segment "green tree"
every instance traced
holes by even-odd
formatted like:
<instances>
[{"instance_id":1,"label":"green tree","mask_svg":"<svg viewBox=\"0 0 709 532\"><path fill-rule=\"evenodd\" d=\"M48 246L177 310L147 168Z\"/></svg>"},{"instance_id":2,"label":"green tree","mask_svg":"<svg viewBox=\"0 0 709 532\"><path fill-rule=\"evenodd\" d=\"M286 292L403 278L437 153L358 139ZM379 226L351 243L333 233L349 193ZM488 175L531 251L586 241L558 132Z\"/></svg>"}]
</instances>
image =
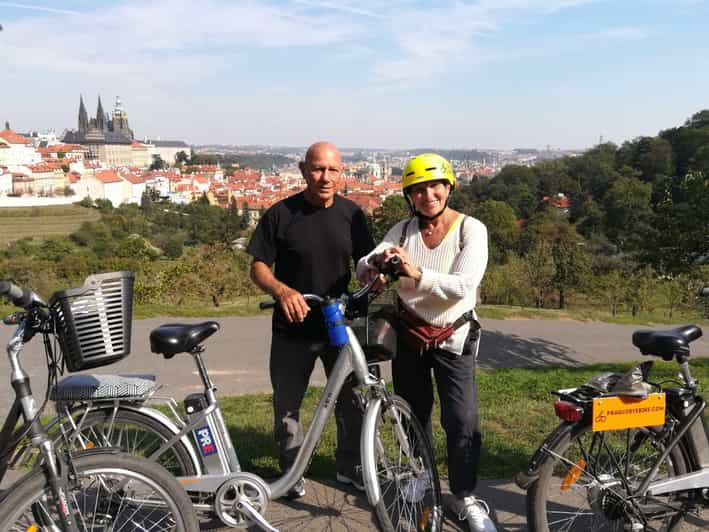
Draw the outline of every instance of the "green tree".
<instances>
[{"instance_id":1,"label":"green tree","mask_svg":"<svg viewBox=\"0 0 709 532\"><path fill-rule=\"evenodd\" d=\"M553 284L554 266L551 251L552 247L550 243L544 240L538 240L529 251L524 258L524 278L528 287L531 290L535 308L544 308L548 299L554 287Z\"/></svg>"},{"instance_id":2,"label":"green tree","mask_svg":"<svg viewBox=\"0 0 709 532\"><path fill-rule=\"evenodd\" d=\"M605 195L604 200L606 233L612 241L618 245L621 250L636 251L642 247L643 233L652 215L650 203L652 189L650 184L644 183L635 177L621 176L614 182Z\"/></svg>"},{"instance_id":3,"label":"green tree","mask_svg":"<svg viewBox=\"0 0 709 532\"><path fill-rule=\"evenodd\" d=\"M370 219L372 236L376 242L381 241L389 230L396 224L401 221L410 217L411 213L408 205L402 195L396 194L388 196L380 206L374 210Z\"/></svg>"},{"instance_id":4,"label":"green tree","mask_svg":"<svg viewBox=\"0 0 709 532\"><path fill-rule=\"evenodd\" d=\"M176 162L182 164L186 163L187 162L189 158L185 151L181 151L177 152L176 157Z\"/></svg>"},{"instance_id":5,"label":"green tree","mask_svg":"<svg viewBox=\"0 0 709 532\"><path fill-rule=\"evenodd\" d=\"M235 262L235 255L229 246L223 243L198 246L190 255L191 272L179 278L173 289L179 293L194 294L209 299L215 307L219 307L222 302L235 294L244 273L239 271Z\"/></svg>"},{"instance_id":6,"label":"green tree","mask_svg":"<svg viewBox=\"0 0 709 532\"><path fill-rule=\"evenodd\" d=\"M515 213L511 206L503 202L492 200L488 200L480 203L474 210L472 214L487 226L488 232L489 252L490 262L494 264L500 264L504 262L511 251L516 253L519 243L520 230Z\"/></svg>"},{"instance_id":7,"label":"green tree","mask_svg":"<svg viewBox=\"0 0 709 532\"><path fill-rule=\"evenodd\" d=\"M653 309L655 296L659 290L657 275L651 267L647 266L637 270L626 278L627 283L625 297L634 319L641 311Z\"/></svg>"},{"instance_id":8,"label":"green tree","mask_svg":"<svg viewBox=\"0 0 709 532\"><path fill-rule=\"evenodd\" d=\"M244 202L242 205L242 212L239 224L240 229L243 231L247 230L250 224L250 212L248 203Z\"/></svg>"},{"instance_id":9,"label":"green tree","mask_svg":"<svg viewBox=\"0 0 709 532\"><path fill-rule=\"evenodd\" d=\"M163 160L159 153L152 156L152 162L149 169L153 171L158 170L162 170L168 167L167 163Z\"/></svg>"},{"instance_id":10,"label":"green tree","mask_svg":"<svg viewBox=\"0 0 709 532\"><path fill-rule=\"evenodd\" d=\"M152 213L153 207L153 201L150 194L147 190L144 190L141 196L140 207L144 214L148 216Z\"/></svg>"},{"instance_id":11,"label":"green tree","mask_svg":"<svg viewBox=\"0 0 709 532\"><path fill-rule=\"evenodd\" d=\"M563 239L554 243L552 247L552 255L554 267L554 272L552 278L552 283L558 292L558 304L560 310L566 308L566 296L570 290L582 287L590 272L591 266L591 259L583 246L584 243L579 239L575 241L571 239Z\"/></svg>"}]
</instances>

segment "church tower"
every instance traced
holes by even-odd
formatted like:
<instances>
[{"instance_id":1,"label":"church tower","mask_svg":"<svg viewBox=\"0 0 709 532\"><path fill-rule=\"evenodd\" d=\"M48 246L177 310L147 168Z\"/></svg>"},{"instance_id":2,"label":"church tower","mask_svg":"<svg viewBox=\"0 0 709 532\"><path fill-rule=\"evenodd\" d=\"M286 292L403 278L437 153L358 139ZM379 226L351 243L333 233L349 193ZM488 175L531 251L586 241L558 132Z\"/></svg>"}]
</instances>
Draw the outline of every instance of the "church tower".
<instances>
[{"instance_id":1,"label":"church tower","mask_svg":"<svg viewBox=\"0 0 709 532\"><path fill-rule=\"evenodd\" d=\"M78 131L81 133L86 133L89 128L89 121L87 112L83 100L83 98L80 94L80 105L78 117Z\"/></svg>"},{"instance_id":2,"label":"church tower","mask_svg":"<svg viewBox=\"0 0 709 532\"><path fill-rule=\"evenodd\" d=\"M117 97L114 109L113 111L111 123L109 129L130 138L131 140L134 138L132 130L129 127L127 114L123 106L123 103L119 97Z\"/></svg>"},{"instance_id":3,"label":"church tower","mask_svg":"<svg viewBox=\"0 0 709 532\"><path fill-rule=\"evenodd\" d=\"M96 128L100 131L106 131L106 116L102 106L100 95L98 98L98 102L96 120Z\"/></svg>"}]
</instances>

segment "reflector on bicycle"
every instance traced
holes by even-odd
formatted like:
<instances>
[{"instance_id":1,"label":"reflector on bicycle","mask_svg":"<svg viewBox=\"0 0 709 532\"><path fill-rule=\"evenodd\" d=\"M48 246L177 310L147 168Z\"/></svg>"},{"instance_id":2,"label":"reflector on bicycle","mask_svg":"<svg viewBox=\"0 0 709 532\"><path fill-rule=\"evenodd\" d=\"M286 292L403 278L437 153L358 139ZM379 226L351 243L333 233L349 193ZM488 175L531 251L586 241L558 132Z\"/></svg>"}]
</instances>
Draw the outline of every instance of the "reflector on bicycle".
<instances>
[{"instance_id":1,"label":"reflector on bicycle","mask_svg":"<svg viewBox=\"0 0 709 532\"><path fill-rule=\"evenodd\" d=\"M593 423L592 428L593 432L650 426L656 426L665 424L666 402L665 393L652 393L645 399L620 396L598 398L593 400Z\"/></svg>"},{"instance_id":2,"label":"reflector on bicycle","mask_svg":"<svg viewBox=\"0 0 709 532\"><path fill-rule=\"evenodd\" d=\"M418 529L421 531L426 531L432 516L432 509L429 505L423 508L420 521L419 520L419 525Z\"/></svg>"},{"instance_id":3,"label":"reflector on bicycle","mask_svg":"<svg viewBox=\"0 0 709 532\"><path fill-rule=\"evenodd\" d=\"M577 463L573 465L565 476L560 487L561 492L567 491L570 487L576 483L582 474L586 466L586 462L584 459L580 459Z\"/></svg>"}]
</instances>

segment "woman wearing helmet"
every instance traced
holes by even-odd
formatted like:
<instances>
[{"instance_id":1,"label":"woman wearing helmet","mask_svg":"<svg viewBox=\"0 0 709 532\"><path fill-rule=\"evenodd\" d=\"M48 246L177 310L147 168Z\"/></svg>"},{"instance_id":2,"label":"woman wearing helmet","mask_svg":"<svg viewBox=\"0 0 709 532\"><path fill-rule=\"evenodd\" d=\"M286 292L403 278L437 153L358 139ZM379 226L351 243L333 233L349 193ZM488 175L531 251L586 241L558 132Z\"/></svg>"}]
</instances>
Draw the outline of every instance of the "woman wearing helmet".
<instances>
[{"instance_id":1,"label":"woman wearing helmet","mask_svg":"<svg viewBox=\"0 0 709 532\"><path fill-rule=\"evenodd\" d=\"M455 186L455 176L449 162L438 154L426 153L410 159L403 172L402 189L413 216L396 224L373 251L358 262L357 273L363 283L378 275L372 265L380 266L396 255L401 259L396 267L401 277L398 287L399 311L424 323L442 328L455 323L458 327L441 341L433 344L418 344L400 332L397 355L391 364L395 392L408 401L417 417L431 437L431 417L433 405L433 370L441 405L441 421L447 441L449 481L452 494L447 505L460 520L467 520L470 530L487 532L495 530L486 504L472 495L477 479L481 443L477 405L475 371L479 333L463 315L475 318L476 293L486 268L488 251L486 226L478 220L455 211L448 206L449 197Z\"/></svg>"}]
</instances>

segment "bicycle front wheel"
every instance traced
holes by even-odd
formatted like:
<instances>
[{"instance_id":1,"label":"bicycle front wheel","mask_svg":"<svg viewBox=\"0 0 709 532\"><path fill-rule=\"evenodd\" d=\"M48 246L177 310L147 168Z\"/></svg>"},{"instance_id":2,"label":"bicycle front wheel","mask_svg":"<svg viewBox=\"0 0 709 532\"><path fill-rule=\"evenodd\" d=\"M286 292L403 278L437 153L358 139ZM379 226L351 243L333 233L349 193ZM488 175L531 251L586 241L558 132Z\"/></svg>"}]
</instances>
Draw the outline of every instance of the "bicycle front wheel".
<instances>
[{"instance_id":1,"label":"bicycle front wheel","mask_svg":"<svg viewBox=\"0 0 709 532\"><path fill-rule=\"evenodd\" d=\"M405 400L397 396L392 396L387 400L373 402L366 416L362 445L362 459L364 482L368 497L372 503L381 529L386 532L401 531L438 531L441 527L442 511L439 479L431 448L423 429Z\"/></svg>"},{"instance_id":2,"label":"bicycle front wheel","mask_svg":"<svg viewBox=\"0 0 709 532\"><path fill-rule=\"evenodd\" d=\"M152 462L122 453L100 453L91 452L75 454L72 461L77 478L70 478L67 500L73 520L80 532L142 531L199 532L199 526L187 494L177 482L165 469ZM19 480L10 488L0 507L0 529L4 532L25 532L29 530L62 530L53 497L43 470L37 469Z\"/></svg>"},{"instance_id":3,"label":"bicycle front wheel","mask_svg":"<svg viewBox=\"0 0 709 532\"><path fill-rule=\"evenodd\" d=\"M658 432L649 427L595 433L587 426L576 426L555 447L548 449L549 457L541 469L539 479L528 489L527 500L528 524L532 532L564 531L581 532L642 530L647 531L697 531L709 528L706 514L684 494L667 494L643 497L630 496L640 485L666 449L664 441ZM662 480L687 471L680 449L675 447L661 464L658 472L653 480Z\"/></svg>"}]
</instances>

